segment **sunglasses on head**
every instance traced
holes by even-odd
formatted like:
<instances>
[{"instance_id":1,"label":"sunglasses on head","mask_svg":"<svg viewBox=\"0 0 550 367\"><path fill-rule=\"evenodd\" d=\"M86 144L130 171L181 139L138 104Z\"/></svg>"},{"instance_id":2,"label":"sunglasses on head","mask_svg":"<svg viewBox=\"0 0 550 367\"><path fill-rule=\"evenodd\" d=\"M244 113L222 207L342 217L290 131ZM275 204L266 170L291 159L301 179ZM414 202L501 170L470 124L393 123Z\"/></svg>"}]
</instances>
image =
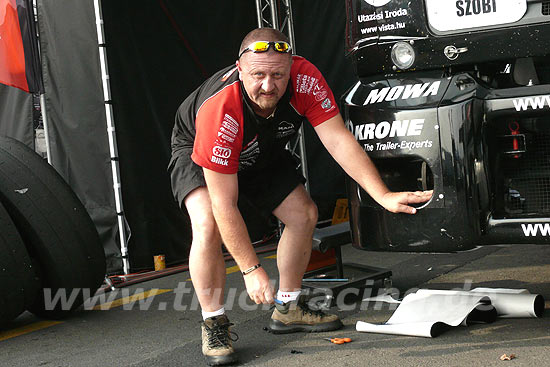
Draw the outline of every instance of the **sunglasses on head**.
<instances>
[{"instance_id":1,"label":"sunglasses on head","mask_svg":"<svg viewBox=\"0 0 550 367\"><path fill-rule=\"evenodd\" d=\"M290 44L284 41L257 41L252 43L247 47L239 54L239 58L248 51L253 51L251 52L258 53L267 52L272 45L275 51L281 53L286 53L290 52L291 48Z\"/></svg>"}]
</instances>

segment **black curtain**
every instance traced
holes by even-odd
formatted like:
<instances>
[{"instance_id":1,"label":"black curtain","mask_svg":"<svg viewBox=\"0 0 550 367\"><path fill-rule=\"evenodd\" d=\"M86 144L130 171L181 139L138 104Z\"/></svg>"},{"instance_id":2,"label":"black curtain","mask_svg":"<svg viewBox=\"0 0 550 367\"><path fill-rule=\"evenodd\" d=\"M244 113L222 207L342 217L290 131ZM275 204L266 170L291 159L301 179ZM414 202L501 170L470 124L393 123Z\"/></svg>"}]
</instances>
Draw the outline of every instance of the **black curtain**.
<instances>
[{"instance_id":1,"label":"black curtain","mask_svg":"<svg viewBox=\"0 0 550 367\"><path fill-rule=\"evenodd\" d=\"M296 45L297 53L315 64L325 77L337 100L357 81L351 60L345 58L344 48L346 19L345 1L292 0ZM336 200L340 198L346 198L345 173L328 153L319 140L310 124L305 124L305 136L310 188L310 193L319 208L319 220L332 218Z\"/></svg>"},{"instance_id":2,"label":"black curtain","mask_svg":"<svg viewBox=\"0 0 550 367\"><path fill-rule=\"evenodd\" d=\"M192 2L175 0L123 1L103 1L103 8L117 137L119 150L125 210L133 234L130 240L130 261L134 268L151 267L153 254L164 253L169 264L186 259L191 240L189 223L173 199L166 170L170 156L170 137L176 110L185 97L209 76L221 68L234 62L241 38L255 25L254 1L224 1Z\"/></svg>"},{"instance_id":3,"label":"black curtain","mask_svg":"<svg viewBox=\"0 0 550 367\"><path fill-rule=\"evenodd\" d=\"M189 225L173 201L166 169L170 154L170 136L173 125L175 111L184 98L209 76L220 69L235 62L240 43L244 35L257 26L255 1L205 1L151 0L143 2L120 1L103 1L103 8L113 101L121 163L125 210L134 235L130 241L131 264L136 267L150 267L152 253L167 253L167 261L184 259L190 242L189 232L182 233L182 228ZM354 77L350 63L344 57L345 5L343 1L320 2L313 0L294 0L293 4L297 52L314 62L324 74L338 97L353 83ZM312 129L308 128L306 136L312 196L318 204L322 218L331 218L336 198L345 197L344 174L320 144ZM254 213L245 211L244 215L253 239L258 239L267 231L272 230L271 223L258 222Z\"/></svg>"},{"instance_id":4,"label":"black curtain","mask_svg":"<svg viewBox=\"0 0 550 367\"><path fill-rule=\"evenodd\" d=\"M39 37L44 84L49 127L52 164L70 185L83 203L95 223L104 246L108 261L107 270L113 272L121 268L116 212L114 201L113 186L100 70L93 1L73 0L38 0Z\"/></svg>"},{"instance_id":5,"label":"black curtain","mask_svg":"<svg viewBox=\"0 0 550 367\"><path fill-rule=\"evenodd\" d=\"M0 136L7 136L13 138L22 142L28 146L34 149L33 109L33 97L32 95L14 87L9 87L0 83Z\"/></svg>"},{"instance_id":6,"label":"black curtain","mask_svg":"<svg viewBox=\"0 0 550 367\"><path fill-rule=\"evenodd\" d=\"M170 157L170 137L176 109L186 96L208 77L219 69L235 62L239 45L244 35L257 26L255 1L206 1L154 0L140 1L119 0L102 2L116 132L119 152L124 209L132 234L128 243L132 270L151 268L153 255L164 253L169 264L185 261L191 240L189 220L173 200L166 168ZM109 261L108 268L110 272L120 271L121 266L103 98L93 3L89 0L38 0L42 59L50 126L54 165L75 190L89 211L100 232ZM297 52L312 61L322 72L338 98L355 80L350 62L344 58L345 3L341 1L292 0ZM312 129L307 127L306 134L311 192L320 209L322 219L331 217L336 198L345 197L344 174L321 146ZM251 215L247 221L255 240L272 227L268 223L254 223Z\"/></svg>"}]
</instances>

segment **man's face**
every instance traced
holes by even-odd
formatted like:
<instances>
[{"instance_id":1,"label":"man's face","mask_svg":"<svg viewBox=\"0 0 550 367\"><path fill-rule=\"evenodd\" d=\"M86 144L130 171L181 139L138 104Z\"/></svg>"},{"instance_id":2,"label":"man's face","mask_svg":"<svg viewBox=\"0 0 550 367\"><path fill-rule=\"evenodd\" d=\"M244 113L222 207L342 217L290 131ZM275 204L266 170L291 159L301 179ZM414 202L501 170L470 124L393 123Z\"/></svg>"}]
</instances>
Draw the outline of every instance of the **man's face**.
<instances>
[{"instance_id":1,"label":"man's face","mask_svg":"<svg viewBox=\"0 0 550 367\"><path fill-rule=\"evenodd\" d=\"M272 113L278 102L285 93L290 76L290 72L292 60L289 54L284 54L269 50L268 52L260 53L246 52L237 62L238 69L242 82L247 93L254 105L255 112L264 117L268 116Z\"/></svg>"}]
</instances>

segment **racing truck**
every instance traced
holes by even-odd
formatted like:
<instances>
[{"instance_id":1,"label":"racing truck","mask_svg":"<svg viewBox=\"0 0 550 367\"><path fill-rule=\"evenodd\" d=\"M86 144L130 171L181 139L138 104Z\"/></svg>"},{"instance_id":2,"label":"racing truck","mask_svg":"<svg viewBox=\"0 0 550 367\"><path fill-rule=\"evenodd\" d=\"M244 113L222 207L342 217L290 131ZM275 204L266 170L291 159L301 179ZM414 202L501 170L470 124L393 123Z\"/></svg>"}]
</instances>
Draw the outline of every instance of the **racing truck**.
<instances>
[{"instance_id":1,"label":"racing truck","mask_svg":"<svg viewBox=\"0 0 550 367\"><path fill-rule=\"evenodd\" d=\"M374 162L387 186L394 191L433 190L432 199L418 207L416 215L394 214L386 211L369 197L354 181L348 180L348 193L353 246L361 249L389 251L451 252L469 249L481 244L550 244L550 0L346 0L347 21L346 34L347 52L353 63L358 80L343 96L342 105L347 126Z\"/></svg>"}]
</instances>

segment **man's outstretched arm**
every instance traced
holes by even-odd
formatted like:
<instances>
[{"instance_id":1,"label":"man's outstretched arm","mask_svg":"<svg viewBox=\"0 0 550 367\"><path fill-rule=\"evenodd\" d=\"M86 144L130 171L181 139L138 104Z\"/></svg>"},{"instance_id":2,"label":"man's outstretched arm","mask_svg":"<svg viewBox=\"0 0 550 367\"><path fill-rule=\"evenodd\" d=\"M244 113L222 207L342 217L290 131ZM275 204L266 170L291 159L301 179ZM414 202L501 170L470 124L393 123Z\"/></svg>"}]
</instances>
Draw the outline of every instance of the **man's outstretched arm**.
<instances>
[{"instance_id":1,"label":"man's outstretched arm","mask_svg":"<svg viewBox=\"0 0 550 367\"><path fill-rule=\"evenodd\" d=\"M401 213L415 214L417 210L409 205L428 201L431 197L433 191L399 192L391 192L382 180L377 169L371 160L358 143L355 138L345 126L342 118L339 114L314 128L321 141L331 155L351 178L352 178L376 201L386 209L395 213L403 212Z\"/></svg>"},{"instance_id":2,"label":"man's outstretched arm","mask_svg":"<svg viewBox=\"0 0 550 367\"><path fill-rule=\"evenodd\" d=\"M212 205L212 211L222 238L224 244L235 260L241 270L245 270L259 263L259 260L254 250L243 218L237 205L238 199L238 185L237 174L224 174L203 168L205 178ZM244 276L246 287L250 298L257 303L273 303L273 297L274 291L269 281L268 275L263 268L259 268Z\"/></svg>"}]
</instances>

